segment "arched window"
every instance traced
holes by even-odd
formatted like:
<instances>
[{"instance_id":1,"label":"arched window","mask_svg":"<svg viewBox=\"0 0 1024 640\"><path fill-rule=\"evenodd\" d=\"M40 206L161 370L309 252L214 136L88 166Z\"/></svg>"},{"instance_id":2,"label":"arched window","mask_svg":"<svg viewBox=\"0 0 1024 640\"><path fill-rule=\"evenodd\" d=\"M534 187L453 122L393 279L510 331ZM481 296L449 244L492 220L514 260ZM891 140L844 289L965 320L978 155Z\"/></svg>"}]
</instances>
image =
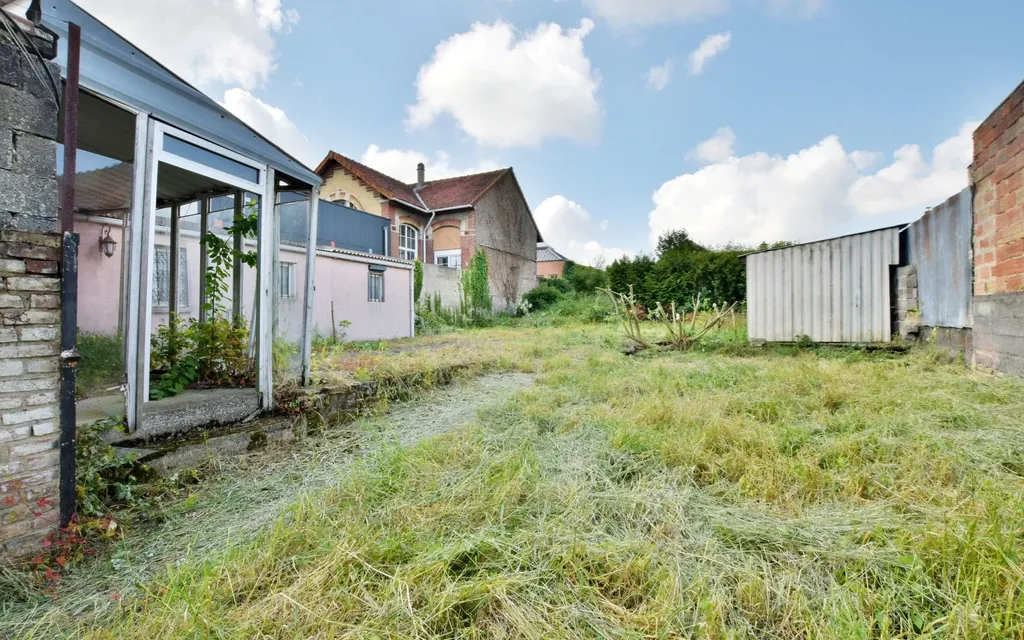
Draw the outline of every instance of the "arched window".
<instances>
[{"instance_id":1,"label":"arched window","mask_svg":"<svg viewBox=\"0 0 1024 640\"><path fill-rule=\"evenodd\" d=\"M414 226L407 224L401 224L399 227L399 257L403 259L414 260L418 258L418 230Z\"/></svg>"},{"instance_id":2,"label":"arched window","mask_svg":"<svg viewBox=\"0 0 1024 640\"><path fill-rule=\"evenodd\" d=\"M347 194L347 199L346 206L353 209L360 211L366 211L362 205L356 197L350 194Z\"/></svg>"}]
</instances>

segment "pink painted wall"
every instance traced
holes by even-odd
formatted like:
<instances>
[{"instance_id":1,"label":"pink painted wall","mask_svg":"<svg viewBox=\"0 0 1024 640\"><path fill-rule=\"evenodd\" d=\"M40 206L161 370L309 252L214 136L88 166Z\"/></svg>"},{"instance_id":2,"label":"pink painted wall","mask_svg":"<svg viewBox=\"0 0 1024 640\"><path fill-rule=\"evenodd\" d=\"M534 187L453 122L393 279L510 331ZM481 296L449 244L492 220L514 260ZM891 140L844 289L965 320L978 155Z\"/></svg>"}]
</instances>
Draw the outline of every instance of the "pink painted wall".
<instances>
[{"instance_id":1,"label":"pink painted wall","mask_svg":"<svg viewBox=\"0 0 1024 640\"><path fill-rule=\"evenodd\" d=\"M324 335L331 335L331 301L334 300L335 320L339 322L346 320L352 324L345 330L347 341L356 341L410 337L412 270L382 262L387 268L384 273L385 287L385 303L368 303L368 264L318 255L316 261L314 309L315 329Z\"/></svg>"},{"instance_id":2,"label":"pink painted wall","mask_svg":"<svg viewBox=\"0 0 1024 640\"><path fill-rule=\"evenodd\" d=\"M537 273L538 277L551 277L555 276L559 277L563 276L565 261L545 261L543 262L537 262Z\"/></svg>"},{"instance_id":3,"label":"pink painted wall","mask_svg":"<svg viewBox=\"0 0 1024 640\"><path fill-rule=\"evenodd\" d=\"M122 259L122 252L124 248L122 227L111 225L111 236L118 244L114 257L108 258L100 252L99 241L103 225L79 218L75 223L75 231L80 235L79 266L79 279L80 287L78 311L78 323L80 331L112 336L117 334L119 324Z\"/></svg>"},{"instance_id":4,"label":"pink painted wall","mask_svg":"<svg viewBox=\"0 0 1024 640\"><path fill-rule=\"evenodd\" d=\"M321 253L316 258L316 288L314 302L314 327L325 336L331 334L331 303L333 299L336 321L348 320L352 324L345 330L346 340L372 340L410 337L412 271L386 262L376 261L385 266L385 303L368 303L368 265L339 254L328 256ZM79 276L80 289L79 326L81 331L112 336L117 334L121 292L122 228L111 225L111 236L119 243L114 257L108 259L98 250L102 224L79 218L75 226L81 237ZM304 250L281 247L279 262L295 264L296 296L278 299L278 337L296 345L301 339L304 313L306 256ZM189 285L187 307L180 310L183 317L198 317L200 248L198 236L182 233L180 244L187 252ZM251 321L256 276L255 269L244 267L243 272L242 312ZM167 310L153 309L153 328L168 322ZM156 245L169 245L169 235L158 228L156 235Z\"/></svg>"}]
</instances>

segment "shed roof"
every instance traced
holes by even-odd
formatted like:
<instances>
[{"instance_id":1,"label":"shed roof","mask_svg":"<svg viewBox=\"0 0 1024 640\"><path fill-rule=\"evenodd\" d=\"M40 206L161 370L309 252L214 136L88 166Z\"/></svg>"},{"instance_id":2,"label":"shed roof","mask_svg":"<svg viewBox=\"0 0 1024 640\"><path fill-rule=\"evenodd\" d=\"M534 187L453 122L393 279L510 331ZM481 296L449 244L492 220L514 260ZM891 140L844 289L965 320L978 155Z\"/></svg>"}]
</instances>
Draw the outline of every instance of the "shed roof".
<instances>
[{"instance_id":1,"label":"shed roof","mask_svg":"<svg viewBox=\"0 0 1024 640\"><path fill-rule=\"evenodd\" d=\"M834 237L813 241L793 244L782 247L778 247L755 251L740 255L740 259L746 258L747 256L754 255L798 247L822 243L840 239L869 234L892 229L901 229L907 227L910 223L894 225Z\"/></svg>"},{"instance_id":2,"label":"shed roof","mask_svg":"<svg viewBox=\"0 0 1024 640\"><path fill-rule=\"evenodd\" d=\"M545 262L568 261L568 259L563 256L545 243L539 243L537 251L537 262Z\"/></svg>"},{"instance_id":3,"label":"shed roof","mask_svg":"<svg viewBox=\"0 0 1024 640\"><path fill-rule=\"evenodd\" d=\"M44 3L42 24L60 36L57 62L66 67L66 44L68 22L79 24L82 33L81 68L81 86L85 88L151 115L160 120L257 161L267 164L284 176L312 186L322 183L317 174L228 111L215 101L174 73L70 0L48 0Z\"/></svg>"}]
</instances>

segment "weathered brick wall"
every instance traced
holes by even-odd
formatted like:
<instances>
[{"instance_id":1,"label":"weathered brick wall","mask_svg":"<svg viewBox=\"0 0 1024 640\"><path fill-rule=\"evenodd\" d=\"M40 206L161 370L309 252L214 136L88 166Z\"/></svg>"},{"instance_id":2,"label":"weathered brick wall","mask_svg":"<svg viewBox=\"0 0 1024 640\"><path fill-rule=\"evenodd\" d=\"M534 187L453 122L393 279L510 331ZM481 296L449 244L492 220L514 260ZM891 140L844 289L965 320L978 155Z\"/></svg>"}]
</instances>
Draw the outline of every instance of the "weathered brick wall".
<instances>
[{"instance_id":1,"label":"weathered brick wall","mask_svg":"<svg viewBox=\"0 0 1024 640\"><path fill-rule=\"evenodd\" d=\"M974 157L971 169L971 180L974 190L974 294L973 362L976 368L1024 374L1024 82L981 124L974 134Z\"/></svg>"},{"instance_id":2,"label":"weathered brick wall","mask_svg":"<svg viewBox=\"0 0 1024 640\"><path fill-rule=\"evenodd\" d=\"M60 240L57 230L56 144L58 113L50 92L39 81L5 34L0 35L0 320L0 518L0 557L30 551L58 525L58 364L60 309L58 263ZM60 69L50 67L58 78Z\"/></svg>"},{"instance_id":3,"label":"weathered brick wall","mask_svg":"<svg viewBox=\"0 0 1024 640\"><path fill-rule=\"evenodd\" d=\"M492 297L497 308L515 304L517 297L526 293L537 286L536 246L538 239L529 208L513 176L510 172L505 175L477 205L475 215L479 217L479 224L475 222L477 243L488 251Z\"/></svg>"}]
</instances>

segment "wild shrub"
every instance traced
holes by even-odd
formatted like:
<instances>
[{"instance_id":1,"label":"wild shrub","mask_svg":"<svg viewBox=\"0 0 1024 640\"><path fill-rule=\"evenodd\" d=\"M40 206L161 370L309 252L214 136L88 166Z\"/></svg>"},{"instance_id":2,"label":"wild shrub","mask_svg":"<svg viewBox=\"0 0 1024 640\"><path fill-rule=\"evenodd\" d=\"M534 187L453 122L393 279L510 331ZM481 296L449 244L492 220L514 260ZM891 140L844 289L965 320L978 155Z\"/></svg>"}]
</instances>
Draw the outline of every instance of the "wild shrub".
<instances>
[{"instance_id":1,"label":"wild shrub","mask_svg":"<svg viewBox=\"0 0 1024 640\"><path fill-rule=\"evenodd\" d=\"M674 302L678 310L692 311L692 303L699 296L704 301L722 306L745 300L746 277L745 266L739 258L747 249L731 245L720 249L709 249L694 242L683 231L664 234L659 242L659 252L656 258L642 254L632 258L627 256L612 263L608 268L608 289L625 294L631 285L637 304L653 309L659 301L665 306Z\"/></svg>"},{"instance_id":2,"label":"wild shrub","mask_svg":"<svg viewBox=\"0 0 1024 640\"><path fill-rule=\"evenodd\" d=\"M566 263L564 277L574 291L581 294L591 294L596 292L600 289L608 287L609 281L608 273L604 269L582 265L572 262Z\"/></svg>"},{"instance_id":3,"label":"wild shrub","mask_svg":"<svg viewBox=\"0 0 1024 640\"><path fill-rule=\"evenodd\" d=\"M555 276L550 277L543 277L539 278L539 286L548 286L558 290L561 293L568 293L574 290L571 283L566 278Z\"/></svg>"},{"instance_id":4,"label":"wild shrub","mask_svg":"<svg viewBox=\"0 0 1024 640\"><path fill-rule=\"evenodd\" d=\"M551 306L563 296L563 292L554 286L546 283L535 288L524 296L525 300L529 303L531 311L540 311Z\"/></svg>"}]
</instances>

